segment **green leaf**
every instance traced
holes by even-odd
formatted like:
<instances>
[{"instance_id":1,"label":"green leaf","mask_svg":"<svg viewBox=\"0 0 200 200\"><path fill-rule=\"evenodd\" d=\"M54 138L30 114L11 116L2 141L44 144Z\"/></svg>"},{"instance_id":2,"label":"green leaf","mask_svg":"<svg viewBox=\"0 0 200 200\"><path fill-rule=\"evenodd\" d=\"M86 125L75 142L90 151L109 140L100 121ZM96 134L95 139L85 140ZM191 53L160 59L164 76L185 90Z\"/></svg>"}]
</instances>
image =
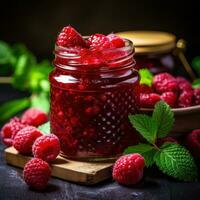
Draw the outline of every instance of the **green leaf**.
<instances>
[{"instance_id":1,"label":"green leaf","mask_svg":"<svg viewBox=\"0 0 200 200\"><path fill-rule=\"evenodd\" d=\"M137 153L141 154L144 158L145 159L145 163L146 167L150 167L154 163L154 159L153 159L156 152L156 151L153 146L152 146L148 144L137 144L139 145L130 146L124 150L124 154Z\"/></svg>"},{"instance_id":2,"label":"green leaf","mask_svg":"<svg viewBox=\"0 0 200 200\"><path fill-rule=\"evenodd\" d=\"M7 102L2 105L1 104L0 111L0 121L2 121L6 120L10 118L14 115L28 107L29 107L30 103L30 102L29 98L24 98L22 99L21 99L14 100Z\"/></svg>"},{"instance_id":3,"label":"green leaf","mask_svg":"<svg viewBox=\"0 0 200 200\"><path fill-rule=\"evenodd\" d=\"M200 78L196 79L192 84L192 86L195 90L195 88L200 88Z\"/></svg>"},{"instance_id":4,"label":"green leaf","mask_svg":"<svg viewBox=\"0 0 200 200\"><path fill-rule=\"evenodd\" d=\"M9 45L2 41L0 41L0 62L1 66L2 64L6 64L10 63L9 64L13 62L14 57L13 56L12 51Z\"/></svg>"},{"instance_id":5,"label":"green leaf","mask_svg":"<svg viewBox=\"0 0 200 200\"><path fill-rule=\"evenodd\" d=\"M129 119L134 128L150 143L153 144L155 143L157 131L158 128L155 120L152 118L146 115L142 114L137 114L135 115L129 115Z\"/></svg>"},{"instance_id":6,"label":"green leaf","mask_svg":"<svg viewBox=\"0 0 200 200\"><path fill-rule=\"evenodd\" d=\"M199 76L200 76L200 56L198 56L193 59L191 64L193 69L196 71Z\"/></svg>"},{"instance_id":7,"label":"green leaf","mask_svg":"<svg viewBox=\"0 0 200 200\"><path fill-rule=\"evenodd\" d=\"M29 87L32 92L49 92L50 88L48 78L50 71L51 73L52 67L48 60L45 60L40 63L38 63L35 67L31 68L29 75Z\"/></svg>"},{"instance_id":8,"label":"green leaf","mask_svg":"<svg viewBox=\"0 0 200 200\"><path fill-rule=\"evenodd\" d=\"M44 134L50 134L51 133L50 128L50 122L47 122L43 124L38 127L39 130Z\"/></svg>"},{"instance_id":9,"label":"green leaf","mask_svg":"<svg viewBox=\"0 0 200 200\"><path fill-rule=\"evenodd\" d=\"M124 151L124 154L137 153L143 153L149 151L153 149L153 146L149 144L145 144L141 143L140 144L132 146L127 147Z\"/></svg>"},{"instance_id":10,"label":"green leaf","mask_svg":"<svg viewBox=\"0 0 200 200\"><path fill-rule=\"evenodd\" d=\"M30 53L25 53L27 54L23 54L18 57L15 67L15 71L13 77L13 86L18 89L23 90L25 90L29 88L29 80L30 82L29 75L32 67L33 68L34 68L36 64L36 60L34 56Z\"/></svg>"},{"instance_id":11,"label":"green leaf","mask_svg":"<svg viewBox=\"0 0 200 200\"><path fill-rule=\"evenodd\" d=\"M149 86L153 85L152 84L153 76L152 74L148 69L144 68L145 69L141 69L139 70L140 80L140 84L145 84Z\"/></svg>"},{"instance_id":12,"label":"green leaf","mask_svg":"<svg viewBox=\"0 0 200 200\"><path fill-rule=\"evenodd\" d=\"M165 144L161 146L161 150L157 152L156 153L154 157L156 164L161 171L166 174L180 180L187 181L193 181L197 180L197 166L196 166L193 158L190 154L188 150L182 146L179 145L174 143L165 143Z\"/></svg>"},{"instance_id":13,"label":"green leaf","mask_svg":"<svg viewBox=\"0 0 200 200\"><path fill-rule=\"evenodd\" d=\"M156 149L153 149L147 152L142 153L142 157L143 156L145 160L145 164L147 168L150 167L155 163L154 158L155 155L157 151Z\"/></svg>"},{"instance_id":14,"label":"green leaf","mask_svg":"<svg viewBox=\"0 0 200 200\"><path fill-rule=\"evenodd\" d=\"M31 98L31 107L36 107L42 109L43 111L48 113L49 111L49 95L46 93L41 93L39 94L33 94Z\"/></svg>"},{"instance_id":15,"label":"green leaf","mask_svg":"<svg viewBox=\"0 0 200 200\"><path fill-rule=\"evenodd\" d=\"M172 129L174 121L174 114L169 105L167 104L163 101L160 101L156 103L153 113L153 119L156 121L158 129L157 132L157 137L160 138L165 137Z\"/></svg>"}]
</instances>

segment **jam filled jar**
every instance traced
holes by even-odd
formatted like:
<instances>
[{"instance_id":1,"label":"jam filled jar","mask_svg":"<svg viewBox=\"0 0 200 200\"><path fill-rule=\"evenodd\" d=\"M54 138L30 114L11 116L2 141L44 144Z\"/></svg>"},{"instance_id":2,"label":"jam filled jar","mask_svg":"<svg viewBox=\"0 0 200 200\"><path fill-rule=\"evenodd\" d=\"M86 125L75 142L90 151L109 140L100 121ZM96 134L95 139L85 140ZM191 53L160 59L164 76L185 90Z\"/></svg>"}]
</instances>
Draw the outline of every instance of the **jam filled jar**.
<instances>
[{"instance_id":1,"label":"jam filled jar","mask_svg":"<svg viewBox=\"0 0 200 200\"><path fill-rule=\"evenodd\" d=\"M188 62L184 55L185 41L181 39L177 41L176 36L170 33L155 31L130 31L126 32L121 32L116 35L130 39L134 43L135 49L135 57L137 64L136 69L146 68L150 69L153 74L161 73L166 72L170 73L174 75L179 75L188 76L188 78L194 79L195 76Z\"/></svg>"},{"instance_id":2,"label":"jam filled jar","mask_svg":"<svg viewBox=\"0 0 200 200\"><path fill-rule=\"evenodd\" d=\"M102 54L107 57L107 62L103 62L101 59L95 58L88 52L82 52L75 48L68 48L59 46L55 46L55 58L53 62L55 69L50 73L51 97L50 116L51 128L51 132L58 136L60 140L62 155L69 158L82 160L105 159L115 158L120 155L127 146L132 145L138 142L138 138L137 134L131 125L128 119L128 115L137 113L139 100L139 94L138 89L139 79L138 72L134 69L135 61L133 57L134 53L133 43L127 39L125 47L108 50L103 50ZM79 56L83 54L85 56Z\"/></svg>"}]
</instances>

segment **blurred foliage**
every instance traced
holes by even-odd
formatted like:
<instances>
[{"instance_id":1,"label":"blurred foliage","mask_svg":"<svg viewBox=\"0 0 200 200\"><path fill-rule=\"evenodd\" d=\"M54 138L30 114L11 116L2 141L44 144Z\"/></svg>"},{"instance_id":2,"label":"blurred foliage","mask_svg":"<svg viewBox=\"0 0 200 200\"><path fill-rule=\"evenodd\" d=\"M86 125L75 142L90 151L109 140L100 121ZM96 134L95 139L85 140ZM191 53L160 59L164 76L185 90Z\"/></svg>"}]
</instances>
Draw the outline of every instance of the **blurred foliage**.
<instances>
[{"instance_id":1,"label":"blurred foliage","mask_svg":"<svg viewBox=\"0 0 200 200\"><path fill-rule=\"evenodd\" d=\"M193 88L197 88L200 87L200 56L196 56L192 61L192 63L191 64L193 69L196 73L198 77L193 83L193 85L192 83Z\"/></svg>"},{"instance_id":2,"label":"blurred foliage","mask_svg":"<svg viewBox=\"0 0 200 200\"><path fill-rule=\"evenodd\" d=\"M192 67L197 74L199 78L200 76L200 56L198 56L196 57L192 60L191 66L192 64Z\"/></svg>"},{"instance_id":3,"label":"blurred foliage","mask_svg":"<svg viewBox=\"0 0 200 200\"><path fill-rule=\"evenodd\" d=\"M29 107L37 107L45 111L45 112L49 112L49 92L50 88L49 85L48 76L52 68L51 64L48 60L44 60L38 63L35 56L22 44L17 44L12 46L0 40L0 76L12 76L12 81L11 83L13 87L21 91L28 91L30 95L29 97L20 99L12 100L1 105L0 110L1 115L0 116L0 121L6 120L21 111Z\"/></svg>"}]
</instances>

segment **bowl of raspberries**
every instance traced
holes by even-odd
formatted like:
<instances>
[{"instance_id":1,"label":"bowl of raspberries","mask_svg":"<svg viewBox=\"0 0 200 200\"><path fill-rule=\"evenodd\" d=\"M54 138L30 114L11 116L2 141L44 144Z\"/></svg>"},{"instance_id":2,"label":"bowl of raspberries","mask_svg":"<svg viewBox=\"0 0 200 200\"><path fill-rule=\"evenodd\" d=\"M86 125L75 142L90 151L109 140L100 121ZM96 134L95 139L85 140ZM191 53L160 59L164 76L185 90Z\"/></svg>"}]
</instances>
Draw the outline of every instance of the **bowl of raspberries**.
<instances>
[{"instance_id":1,"label":"bowl of raspberries","mask_svg":"<svg viewBox=\"0 0 200 200\"><path fill-rule=\"evenodd\" d=\"M175 122L174 127L172 133L175 134L180 134L199 128L200 112L200 87L193 87L189 80L181 76L176 77L168 73L163 73L157 74L153 76L147 69L142 69L140 75L141 75L141 79L139 88L140 92L140 102L141 112L146 113L152 113L154 106L158 101L163 100L173 109L175 117Z\"/></svg>"}]
</instances>

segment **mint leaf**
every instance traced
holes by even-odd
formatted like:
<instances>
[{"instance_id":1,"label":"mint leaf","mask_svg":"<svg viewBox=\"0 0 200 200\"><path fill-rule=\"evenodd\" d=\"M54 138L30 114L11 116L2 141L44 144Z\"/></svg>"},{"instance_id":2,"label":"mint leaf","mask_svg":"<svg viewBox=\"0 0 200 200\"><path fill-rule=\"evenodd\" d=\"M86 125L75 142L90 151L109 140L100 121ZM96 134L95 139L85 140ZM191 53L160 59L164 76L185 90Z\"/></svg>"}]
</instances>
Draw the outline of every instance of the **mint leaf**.
<instances>
[{"instance_id":1,"label":"mint leaf","mask_svg":"<svg viewBox=\"0 0 200 200\"><path fill-rule=\"evenodd\" d=\"M153 113L153 119L156 121L158 129L157 132L157 137L160 138L165 137L172 129L174 121L174 114L169 105L167 104L163 101L160 101L156 103Z\"/></svg>"},{"instance_id":2,"label":"mint leaf","mask_svg":"<svg viewBox=\"0 0 200 200\"><path fill-rule=\"evenodd\" d=\"M39 94L33 94L31 98L31 107L36 107L42 109L43 111L48 113L49 111L49 96L45 93L41 93Z\"/></svg>"},{"instance_id":3,"label":"mint leaf","mask_svg":"<svg viewBox=\"0 0 200 200\"><path fill-rule=\"evenodd\" d=\"M1 105L0 110L0 121L2 121L6 120L10 118L14 115L21 111L30 106L30 102L29 98L22 98L24 99L20 99L9 101Z\"/></svg>"},{"instance_id":4,"label":"mint leaf","mask_svg":"<svg viewBox=\"0 0 200 200\"><path fill-rule=\"evenodd\" d=\"M157 151L156 149L152 149L152 150L142 153L142 157L143 156L145 160L145 164L147 168L152 166L153 165L155 161L154 162L154 157Z\"/></svg>"},{"instance_id":5,"label":"mint leaf","mask_svg":"<svg viewBox=\"0 0 200 200\"><path fill-rule=\"evenodd\" d=\"M200 76L200 56L198 56L193 59L191 64L193 69L196 71L199 76Z\"/></svg>"},{"instance_id":6,"label":"mint leaf","mask_svg":"<svg viewBox=\"0 0 200 200\"><path fill-rule=\"evenodd\" d=\"M134 115L129 115L129 119L134 128L146 139L149 143L154 144L156 139L157 129L158 129L156 121L152 118L146 115L142 114L138 114Z\"/></svg>"},{"instance_id":7,"label":"mint leaf","mask_svg":"<svg viewBox=\"0 0 200 200\"><path fill-rule=\"evenodd\" d=\"M154 162L154 159L153 159L156 152L156 151L153 146L152 146L148 144L137 144L139 145L130 146L124 150L124 154L137 153L141 154L144 158L145 159L145 163L146 167L150 167Z\"/></svg>"},{"instance_id":8,"label":"mint leaf","mask_svg":"<svg viewBox=\"0 0 200 200\"><path fill-rule=\"evenodd\" d=\"M196 79L192 84L192 86L195 90L195 88L199 88L200 86L200 78Z\"/></svg>"},{"instance_id":9,"label":"mint leaf","mask_svg":"<svg viewBox=\"0 0 200 200\"><path fill-rule=\"evenodd\" d=\"M152 74L148 69L144 68L145 69L141 69L139 70L140 80L140 84L145 84L149 86L153 85L152 84L153 76Z\"/></svg>"},{"instance_id":10,"label":"mint leaf","mask_svg":"<svg viewBox=\"0 0 200 200\"><path fill-rule=\"evenodd\" d=\"M0 62L1 66L3 64L8 64L12 63L14 58L12 54L12 51L9 45L2 41L0 41Z\"/></svg>"},{"instance_id":11,"label":"mint leaf","mask_svg":"<svg viewBox=\"0 0 200 200\"><path fill-rule=\"evenodd\" d=\"M18 89L23 90L29 89L29 83L30 79L29 76L31 68L33 68L36 63L36 60L34 56L30 53L25 53L27 54L23 54L18 57L15 66L15 71L13 77L13 86Z\"/></svg>"},{"instance_id":12,"label":"mint leaf","mask_svg":"<svg viewBox=\"0 0 200 200\"><path fill-rule=\"evenodd\" d=\"M174 143L165 143L165 144L161 146L161 150L156 152L154 159L159 169L164 173L180 180L187 181L192 181L197 180L197 168L193 159L188 150L182 146L179 145Z\"/></svg>"},{"instance_id":13,"label":"mint leaf","mask_svg":"<svg viewBox=\"0 0 200 200\"><path fill-rule=\"evenodd\" d=\"M38 129L44 134L50 134L51 130L50 132L50 122L49 121L39 126Z\"/></svg>"},{"instance_id":14,"label":"mint leaf","mask_svg":"<svg viewBox=\"0 0 200 200\"><path fill-rule=\"evenodd\" d=\"M140 144L132 146L127 147L124 151L124 154L137 153L143 153L149 151L153 149L153 146L152 146L148 144L146 144L140 143Z\"/></svg>"},{"instance_id":15,"label":"mint leaf","mask_svg":"<svg viewBox=\"0 0 200 200\"><path fill-rule=\"evenodd\" d=\"M31 91L36 92L49 92L49 85L48 76L51 71L52 71L52 67L49 61L45 60L40 63L38 63L33 67L31 69L29 75L29 87Z\"/></svg>"}]
</instances>

